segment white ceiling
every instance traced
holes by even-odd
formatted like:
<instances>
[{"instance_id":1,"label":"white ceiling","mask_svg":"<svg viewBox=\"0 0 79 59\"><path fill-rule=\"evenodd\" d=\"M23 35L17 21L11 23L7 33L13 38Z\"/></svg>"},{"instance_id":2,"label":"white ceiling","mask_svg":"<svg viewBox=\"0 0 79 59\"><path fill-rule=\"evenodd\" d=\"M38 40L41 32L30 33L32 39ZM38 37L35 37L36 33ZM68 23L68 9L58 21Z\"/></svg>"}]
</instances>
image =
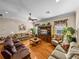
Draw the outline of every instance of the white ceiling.
<instances>
[{"instance_id":1,"label":"white ceiling","mask_svg":"<svg viewBox=\"0 0 79 59\"><path fill-rule=\"evenodd\" d=\"M28 13L31 12L33 17L39 18L40 19L52 17L65 13L67 13L73 11L77 8L79 7L79 0L60 0L60 2L56 3L56 0L0 0L0 13L4 14L4 17L11 18L21 19L22 21L22 19L25 20L28 18ZM46 14L46 11L50 11L50 14ZM4 13L7 12L9 13Z\"/></svg>"}]
</instances>

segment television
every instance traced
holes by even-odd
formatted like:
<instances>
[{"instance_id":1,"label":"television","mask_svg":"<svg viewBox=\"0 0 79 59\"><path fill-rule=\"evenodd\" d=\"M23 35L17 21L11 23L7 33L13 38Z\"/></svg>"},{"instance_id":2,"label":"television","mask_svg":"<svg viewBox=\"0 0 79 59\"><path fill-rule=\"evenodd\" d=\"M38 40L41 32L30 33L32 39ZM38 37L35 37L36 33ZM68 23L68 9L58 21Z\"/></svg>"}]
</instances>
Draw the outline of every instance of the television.
<instances>
[{"instance_id":1,"label":"television","mask_svg":"<svg viewBox=\"0 0 79 59\"><path fill-rule=\"evenodd\" d=\"M48 31L44 29L41 29L40 32L40 34L45 34L46 36Z\"/></svg>"}]
</instances>

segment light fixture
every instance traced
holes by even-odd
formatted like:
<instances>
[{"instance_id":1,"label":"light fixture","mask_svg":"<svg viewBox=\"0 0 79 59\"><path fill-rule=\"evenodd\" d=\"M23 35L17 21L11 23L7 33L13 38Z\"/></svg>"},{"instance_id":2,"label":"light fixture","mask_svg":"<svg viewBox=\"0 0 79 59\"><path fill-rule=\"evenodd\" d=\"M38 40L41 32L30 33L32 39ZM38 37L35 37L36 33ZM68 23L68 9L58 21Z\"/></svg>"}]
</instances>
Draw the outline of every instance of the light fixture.
<instances>
[{"instance_id":1,"label":"light fixture","mask_svg":"<svg viewBox=\"0 0 79 59\"><path fill-rule=\"evenodd\" d=\"M50 14L50 11L46 11L46 14Z\"/></svg>"},{"instance_id":2,"label":"light fixture","mask_svg":"<svg viewBox=\"0 0 79 59\"><path fill-rule=\"evenodd\" d=\"M15 32L10 32L13 34Z\"/></svg>"},{"instance_id":3,"label":"light fixture","mask_svg":"<svg viewBox=\"0 0 79 59\"><path fill-rule=\"evenodd\" d=\"M31 23L32 23L32 21L28 21Z\"/></svg>"},{"instance_id":4,"label":"light fixture","mask_svg":"<svg viewBox=\"0 0 79 59\"><path fill-rule=\"evenodd\" d=\"M9 12L4 12L7 14Z\"/></svg>"},{"instance_id":5,"label":"light fixture","mask_svg":"<svg viewBox=\"0 0 79 59\"><path fill-rule=\"evenodd\" d=\"M60 2L60 0L56 0L56 3Z\"/></svg>"}]
</instances>

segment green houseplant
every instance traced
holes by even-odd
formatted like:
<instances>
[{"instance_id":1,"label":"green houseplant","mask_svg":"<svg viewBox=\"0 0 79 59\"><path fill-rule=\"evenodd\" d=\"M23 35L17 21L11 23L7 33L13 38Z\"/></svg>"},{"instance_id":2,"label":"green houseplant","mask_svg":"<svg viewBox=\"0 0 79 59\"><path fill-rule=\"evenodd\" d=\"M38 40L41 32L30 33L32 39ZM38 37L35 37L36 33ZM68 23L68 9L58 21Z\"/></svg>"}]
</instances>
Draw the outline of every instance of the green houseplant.
<instances>
[{"instance_id":1,"label":"green houseplant","mask_svg":"<svg viewBox=\"0 0 79 59\"><path fill-rule=\"evenodd\" d=\"M72 42L72 38L75 32L75 29L71 27L65 27L62 32L64 37L65 38L69 41L67 42Z\"/></svg>"},{"instance_id":2,"label":"green houseplant","mask_svg":"<svg viewBox=\"0 0 79 59\"><path fill-rule=\"evenodd\" d=\"M36 30L34 27L30 29L32 32L32 34L36 35L35 34Z\"/></svg>"}]
</instances>

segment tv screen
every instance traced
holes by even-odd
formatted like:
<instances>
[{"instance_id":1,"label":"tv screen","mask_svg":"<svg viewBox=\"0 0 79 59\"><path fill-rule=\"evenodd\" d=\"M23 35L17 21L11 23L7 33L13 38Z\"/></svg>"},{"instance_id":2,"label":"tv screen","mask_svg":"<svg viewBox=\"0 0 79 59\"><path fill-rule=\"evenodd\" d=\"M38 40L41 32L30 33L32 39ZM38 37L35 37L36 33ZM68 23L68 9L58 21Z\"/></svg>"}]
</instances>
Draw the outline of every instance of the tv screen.
<instances>
[{"instance_id":1,"label":"tv screen","mask_svg":"<svg viewBox=\"0 0 79 59\"><path fill-rule=\"evenodd\" d=\"M42 34L47 34L47 30L43 29L39 32Z\"/></svg>"}]
</instances>

